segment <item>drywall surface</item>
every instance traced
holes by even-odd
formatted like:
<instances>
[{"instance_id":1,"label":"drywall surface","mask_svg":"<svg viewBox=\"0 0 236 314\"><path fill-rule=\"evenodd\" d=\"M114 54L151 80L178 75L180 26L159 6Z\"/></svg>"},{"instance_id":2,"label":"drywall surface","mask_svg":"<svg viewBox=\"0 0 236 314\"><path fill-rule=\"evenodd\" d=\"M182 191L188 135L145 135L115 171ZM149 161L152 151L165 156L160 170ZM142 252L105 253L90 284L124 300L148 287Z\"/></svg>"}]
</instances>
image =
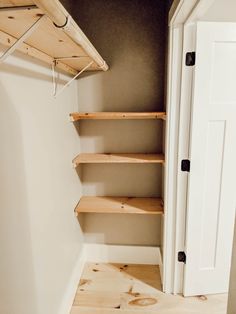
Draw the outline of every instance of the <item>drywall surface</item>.
<instances>
[{"instance_id":1,"label":"drywall surface","mask_svg":"<svg viewBox=\"0 0 236 314\"><path fill-rule=\"evenodd\" d=\"M201 19L201 20L205 21L220 22L236 22L236 1L234 0L215 0L212 5Z\"/></svg>"},{"instance_id":2,"label":"drywall surface","mask_svg":"<svg viewBox=\"0 0 236 314\"><path fill-rule=\"evenodd\" d=\"M235 281L236 275L236 224L235 226L234 238L233 247L233 252L231 268L230 281L229 293L228 302L228 309L227 314L235 314L236 312L236 279Z\"/></svg>"},{"instance_id":3,"label":"drywall surface","mask_svg":"<svg viewBox=\"0 0 236 314\"><path fill-rule=\"evenodd\" d=\"M75 154L79 152L80 148L77 132L69 121L69 112L74 111L77 103L75 83L56 99L52 97L51 71L45 66L17 54L8 59L6 63L0 65L0 141L1 145L0 164L0 175L1 179L0 192L0 246L1 250L0 267L0 314L58 314L69 281L81 250L83 239L79 224L74 216L73 209L81 193L81 185L76 172L72 166L71 161Z\"/></svg>"},{"instance_id":4,"label":"drywall surface","mask_svg":"<svg viewBox=\"0 0 236 314\"><path fill-rule=\"evenodd\" d=\"M94 75L86 74L78 81L78 111L154 111L163 110L164 96L166 36L167 14L167 1L141 0L130 1L114 0L110 1L100 0L92 0L88 2L84 0L77 2L72 0L69 9L83 30L110 66L110 70L105 73L99 73ZM162 121L83 121L76 124L81 141L81 148L83 152L162 152ZM83 165L82 170L83 191L84 195L148 196L161 196L162 165ZM153 216L103 215L87 214L84 219L84 228L86 240L92 242L115 244L144 245L160 245L160 216Z\"/></svg>"}]
</instances>

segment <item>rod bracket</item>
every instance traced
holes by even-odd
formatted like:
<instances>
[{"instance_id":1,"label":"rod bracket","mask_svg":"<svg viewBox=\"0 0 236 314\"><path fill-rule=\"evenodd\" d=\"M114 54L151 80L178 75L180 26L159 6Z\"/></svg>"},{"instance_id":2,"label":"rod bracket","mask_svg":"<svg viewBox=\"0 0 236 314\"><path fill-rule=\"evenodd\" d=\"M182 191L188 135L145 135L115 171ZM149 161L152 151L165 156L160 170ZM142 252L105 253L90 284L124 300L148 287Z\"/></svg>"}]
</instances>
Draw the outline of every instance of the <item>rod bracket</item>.
<instances>
[{"instance_id":1,"label":"rod bracket","mask_svg":"<svg viewBox=\"0 0 236 314\"><path fill-rule=\"evenodd\" d=\"M66 18L66 20L64 24L62 25L57 25L54 21L53 23L55 27L60 29L64 29L68 28L69 25L71 21L71 17L69 14Z\"/></svg>"}]
</instances>

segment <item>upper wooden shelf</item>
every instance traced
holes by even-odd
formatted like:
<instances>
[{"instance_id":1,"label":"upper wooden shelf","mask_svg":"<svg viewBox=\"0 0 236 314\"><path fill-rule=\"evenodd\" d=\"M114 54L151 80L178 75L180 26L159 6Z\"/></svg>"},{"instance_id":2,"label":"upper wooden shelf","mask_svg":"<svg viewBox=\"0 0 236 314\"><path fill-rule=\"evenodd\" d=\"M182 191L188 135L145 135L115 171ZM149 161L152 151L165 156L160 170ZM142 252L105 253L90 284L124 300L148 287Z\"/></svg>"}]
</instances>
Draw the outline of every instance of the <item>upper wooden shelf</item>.
<instances>
[{"instance_id":1,"label":"upper wooden shelf","mask_svg":"<svg viewBox=\"0 0 236 314\"><path fill-rule=\"evenodd\" d=\"M74 167L76 167L80 164L99 164L112 163L110 164L117 163L126 163L130 164L135 163L146 163L150 164L151 163L153 164L164 163L164 155L162 154L123 154L125 153L117 154L102 154L84 153L80 153L75 159L74 157L73 163Z\"/></svg>"},{"instance_id":2,"label":"upper wooden shelf","mask_svg":"<svg viewBox=\"0 0 236 314\"><path fill-rule=\"evenodd\" d=\"M58 0L4 0L0 2L0 43L6 46L10 46L28 30L41 16L45 15L45 17L39 26L23 44L17 48L19 51L38 59L51 65L56 60L57 67L73 75L75 75L93 60L93 64L87 70L102 70L106 71L108 67L106 63L76 23Z\"/></svg>"},{"instance_id":3,"label":"upper wooden shelf","mask_svg":"<svg viewBox=\"0 0 236 314\"><path fill-rule=\"evenodd\" d=\"M75 112L70 114L70 120L74 122L80 120L113 120L118 119L116 120L135 119L165 119L167 113L163 112L97 112L87 113Z\"/></svg>"},{"instance_id":4,"label":"upper wooden shelf","mask_svg":"<svg viewBox=\"0 0 236 314\"><path fill-rule=\"evenodd\" d=\"M75 210L76 213L111 213L134 214L163 214L163 203L160 198L128 197L107 197L95 196L97 197L91 196L83 196L76 207Z\"/></svg>"}]
</instances>

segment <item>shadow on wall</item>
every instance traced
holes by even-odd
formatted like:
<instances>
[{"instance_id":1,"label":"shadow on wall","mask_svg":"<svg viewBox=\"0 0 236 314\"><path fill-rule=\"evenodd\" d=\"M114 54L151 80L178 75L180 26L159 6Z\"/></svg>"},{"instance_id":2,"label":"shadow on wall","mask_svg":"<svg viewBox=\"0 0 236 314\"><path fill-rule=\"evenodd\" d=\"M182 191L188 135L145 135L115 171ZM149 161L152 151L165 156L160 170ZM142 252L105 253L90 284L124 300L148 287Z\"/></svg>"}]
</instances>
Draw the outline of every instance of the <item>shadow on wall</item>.
<instances>
[{"instance_id":1,"label":"shadow on wall","mask_svg":"<svg viewBox=\"0 0 236 314\"><path fill-rule=\"evenodd\" d=\"M1 144L0 165L0 175L1 179L0 200L1 207L0 214L0 245L1 249L0 270L0 313L9 314L15 313L22 314L37 314L36 301L36 297L35 278L33 262L29 212L25 179L25 165L23 157L23 146L21 134L21 124L17 113L11 102L10 98L6 93L3 86L0 85L1 102L0 103L0 140ZM17 296L17 302L14 301Z\"/></svg>"},{"instance_id":2,"label":"shadow on wall","mask_svg":"<svg viewBox=\"0 0 236 314\"><path fill-rule=\"evenodd\" d=\"M166 1L146 0L135 0L131 1L119 0L108 1L100 0L91 0L89 3L85 0L68 1L71 5L67 7L72 10L72 14L75 19L102 56L110 66L110 72L95 74L93 86L93 93L97 93L93 106L91 106L91 100L87 97L83 98L83 84L79 85L80 102L80 106L79 110L86 111L98 110L103 111L145 111L162 110L164 97L166 36L167 6ZM87 76L92 74L84 74L84 77L79 82L88 79ZM98 88L94 89L97 84Z\"/></svg>"},{"instance_id":3,"label":"shadow on wall","mask_svg":"<svg viewBox=\"0 0 236 314\"><path fill-rule=\"evenodd\" d=\"M83 184L83 194L91 196L109 196L154 197L161 196L162 190L161 183L159 179L162 175L162 165L134 165L130 164L116 165L100 165L82 165L78 167L82 173L81 177ZM126 245L144 245L159 246L161 243L161 221L159 216L139 215L105 214L82 214L78 216L83 218L83 228L85 235L85 241L93 243L119 244Z\"/></svg>"},{"instance_id":4,"label":"shadow on wall","mask_svg":"<svg viewBox=\"0 0 236 314\"><path fill-rule=\"evenodd\" d=\"M83 180L83 194L91 196L95 195L100 196L141 197L161 197L162 191L161 181L159 179L162 175L162 166L154 164L142 164L138 165L134 164L116 164L102 165L104 164L95 165L89 164L91 165L82 165L79 167L83 167L82 182Z\"/></svg>"},{"instance_id":5,"label":"shadow on wall","mask_svg":"<svg viewBox=\"0 0 236 314\"><path fill-rule=\"evenodd\" d=\"M161 246L161 221L156 217L140 215L126 215L124 220L124 215L120 214L79 214L85 216L84 221L85 241L88 243L92 243L118 245L131 245L154 246ZM146 223L148 227L144 227Z\"/></svg>"},{"instance_id":6,"label":"shadow on wall","mask_svg":"<svg viewBox=\"0 0 236 314\"><path fill-rule=\"evenodd\" d=\"M49 74L48 76L48 70L50 67L49 65L39 60L29 56L17 51L15 51L13 55L17 58L15 64L6 63L6 60L5 62L0 64L0 72L15 75L22 77L28 77L39 81L52 82L52 71L50 76ZM18 65L19 61L19 60L24 62L24 61L28 63L30 62L34 65L35 64L41 66L43 70L44 68L44 72L39 72L31 69L30 70L28 65L26 67L20 66ZM62 78L62 71L58 70L56 70L57 74L57 83L63 85L67 83L67 79ZM2 45L0 45L0 56L5 50L6 52L6 47ZM53 91L53 87L52 85L52 89Z\"/></svg>"},{"instance_id":7,"label":"shadow on wall","mask_svg":"<svg viewBox=\"0 0 236 314\"><path fill-rule=\"evenodd\" d=\"M121 121L117 120L107 121L109 120L101 121L83 121L75 122L74 125L80 138L82 151L89 153L141 153L139 152L148 153L162 153L163 125L163 121L159 120L125 120Z\"/></svg>"}]
</instances>

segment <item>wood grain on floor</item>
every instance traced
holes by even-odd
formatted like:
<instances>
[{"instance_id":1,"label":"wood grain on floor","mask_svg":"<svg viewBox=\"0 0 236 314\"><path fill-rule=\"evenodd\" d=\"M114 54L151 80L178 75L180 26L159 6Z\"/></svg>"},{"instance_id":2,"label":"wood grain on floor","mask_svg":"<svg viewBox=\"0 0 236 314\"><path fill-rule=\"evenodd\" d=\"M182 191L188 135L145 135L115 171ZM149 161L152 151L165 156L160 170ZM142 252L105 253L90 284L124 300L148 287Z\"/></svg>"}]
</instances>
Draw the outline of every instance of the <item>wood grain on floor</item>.
<instances>
[{"instance_id":1,"label":"wood grain on floor","mask_svg":"<svg viewBox=\"0 0 236 314\"><path fill-rule=\"evenodd\" d=\"M181 296L176 296L164 294L161 289L161 284L159 267L154 265L135 265L92 263L87 263L84 269L77 291L72 309L71 314L160 314L226 314L227 300L227 295L218 295L203 297L184 298Z\"/></svg>"}]
</instances>

